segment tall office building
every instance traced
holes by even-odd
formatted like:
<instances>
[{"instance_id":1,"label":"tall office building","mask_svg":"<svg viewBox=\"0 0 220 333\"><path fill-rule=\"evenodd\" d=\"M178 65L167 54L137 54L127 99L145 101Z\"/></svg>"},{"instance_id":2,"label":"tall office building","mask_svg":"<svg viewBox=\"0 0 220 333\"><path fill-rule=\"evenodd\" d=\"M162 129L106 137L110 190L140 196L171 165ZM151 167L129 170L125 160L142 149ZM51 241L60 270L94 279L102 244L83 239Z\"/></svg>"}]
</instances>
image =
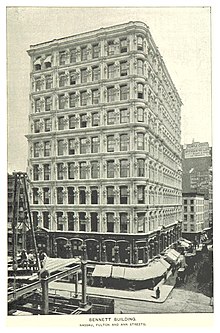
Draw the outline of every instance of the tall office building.
<instances>
[{"instance_id":1,"label":"tall office building","mask_svg":"<svg viewBox=\"0 0 220 333\"><path fill-rule=\"evenodd\" d=\"M35 227L40 227L41 231L37 234L39 246L46 249L49 255L67 257L81 255L82 246L86 246L88 259L93 261L118 262L130 264L144 263L178 240L181 232L182 206L182 188L180 131L181 115L181 100L147 25L141 22L131 22L123 24L62 38L31 46L29 52L31 67L31 81L29 127L28 141L29 145L28 170L31 182L31 209Z\"/></svg>"}]
</instances>

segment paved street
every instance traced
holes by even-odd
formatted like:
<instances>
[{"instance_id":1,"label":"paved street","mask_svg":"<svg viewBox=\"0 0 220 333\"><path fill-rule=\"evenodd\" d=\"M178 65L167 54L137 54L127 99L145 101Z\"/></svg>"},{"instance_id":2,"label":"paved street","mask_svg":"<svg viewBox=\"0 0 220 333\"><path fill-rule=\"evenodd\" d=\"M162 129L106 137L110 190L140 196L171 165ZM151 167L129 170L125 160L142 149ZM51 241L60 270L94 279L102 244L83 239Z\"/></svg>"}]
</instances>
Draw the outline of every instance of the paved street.
<instances>
[{"instance_id":1,"label":"paved street","mask_svg":"<svg viewBox=\"0 0 220 333\"><path fill-rule=\"evenodd\" d=\"M120 298L115 299L115 313L119 314L120 313L125 313L129 314L134 313L138 314L151 313L191 313L195 312L199 313L206 312L204 313L212 312L213 310L212 306L209 306L210 298L200 293L196 293L194 292L181 289L173 289L165 302L161 303L157 303L142 301L131 300L123 299L118 299Z\"/></svg>"}]
</instances>

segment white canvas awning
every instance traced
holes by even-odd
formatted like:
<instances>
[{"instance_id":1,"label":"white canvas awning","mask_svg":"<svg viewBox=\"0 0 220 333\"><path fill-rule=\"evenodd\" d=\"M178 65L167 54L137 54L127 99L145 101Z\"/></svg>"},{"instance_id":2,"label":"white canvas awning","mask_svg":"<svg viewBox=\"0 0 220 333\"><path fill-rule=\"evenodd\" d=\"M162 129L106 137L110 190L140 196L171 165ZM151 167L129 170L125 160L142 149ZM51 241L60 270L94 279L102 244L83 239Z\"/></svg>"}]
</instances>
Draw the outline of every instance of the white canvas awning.
<instances>
[{"instance_id":1,"label":"white canvas awning","mask_svg":"<svg viewBox=\"0 0 220 333\"><path fill-rule=\"evenodd\" d=\"M123 267L117 266L113 266L112 269L112 277L115 278L124 278L124 276L125 268Z\"/></svg>"},{"instance_id":2,"label":"white canvas awning","mask_svg":"<svg viewBox=\"0 0 220 333\"><path fill-rule=\"evenodd\" d=\"M112 265L96 265L94 270L92 274L93 277L106 277L106 278L111 276Z\"/></svg>"}]
</instances>

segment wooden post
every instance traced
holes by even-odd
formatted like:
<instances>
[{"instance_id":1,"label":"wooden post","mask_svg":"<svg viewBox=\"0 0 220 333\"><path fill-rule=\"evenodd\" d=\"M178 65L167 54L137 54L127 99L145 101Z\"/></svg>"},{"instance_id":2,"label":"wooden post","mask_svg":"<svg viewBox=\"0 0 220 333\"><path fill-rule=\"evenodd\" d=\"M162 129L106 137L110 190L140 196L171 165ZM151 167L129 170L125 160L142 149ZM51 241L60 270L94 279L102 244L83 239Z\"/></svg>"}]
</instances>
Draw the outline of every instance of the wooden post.
<instances>
[{"instance_id":1,"label":"wooden post","mask_svg":"<svg viewBox=\"0 0 220 333\"><path fill-rule=\"evenodd\" d=\"M45 278L41 277L42 296L42 314L47 315L49 314L49 305L48 288L48 282L47 278Z\"/></svg>"},{"instance_id":2,"label":"wooden post","mask_svg":"<svg viewBox=\"0 0 220 333\"><path fill-rule=\"evenodd\" d=\"M83 244L82 247L83 252L82 257L81 267L82 275L82 299L80 304L83 308L84 307L87 305L87 297L86 293L87 281L87 268L86 251L86 244Z\"/></svg>"}]
</instances>

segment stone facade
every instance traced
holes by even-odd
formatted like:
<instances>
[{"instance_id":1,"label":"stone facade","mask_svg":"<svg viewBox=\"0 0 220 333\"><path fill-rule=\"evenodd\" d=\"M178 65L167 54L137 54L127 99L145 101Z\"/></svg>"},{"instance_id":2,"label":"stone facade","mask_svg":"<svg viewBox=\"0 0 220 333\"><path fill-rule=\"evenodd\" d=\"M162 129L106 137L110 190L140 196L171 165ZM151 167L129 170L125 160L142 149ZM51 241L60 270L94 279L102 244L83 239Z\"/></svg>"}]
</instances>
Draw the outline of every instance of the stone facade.
<instances>
[{"instance_id":1,"label":"stone facade","mask_svg":"<svg viewBox=\"0 0 220 333\"><path fill-rule=\"evenodd\" d=\"M128 23L51 41L31 46L28 52L31 64L31 79L29 129L27 137L29 145L28 171L31 182L31 208L34 225L48 230L48 235L65 239L60 247L59 257L64 255L64 246L70 247L72 256L76 254L81 243L91 238L93 243L102 248L93 260L106 260L104 246L108 244L108 261L120 260L129 263L147 261L138 249L138 243L142 242L141 247L152 252L152 257L165 248L170 241L162 241L163 236L176 242L178 235L178 222L182 217L182 188L180 131L181 115L181 100L147 26L139 21ZM157 232L161 233L161 240L153 247L157 250L151 250L148 243L151 238L157 243ZM134 259L136 250L138 260ZM124 239L129 239L127 244Z\"/></svg>"}]
</instances>

